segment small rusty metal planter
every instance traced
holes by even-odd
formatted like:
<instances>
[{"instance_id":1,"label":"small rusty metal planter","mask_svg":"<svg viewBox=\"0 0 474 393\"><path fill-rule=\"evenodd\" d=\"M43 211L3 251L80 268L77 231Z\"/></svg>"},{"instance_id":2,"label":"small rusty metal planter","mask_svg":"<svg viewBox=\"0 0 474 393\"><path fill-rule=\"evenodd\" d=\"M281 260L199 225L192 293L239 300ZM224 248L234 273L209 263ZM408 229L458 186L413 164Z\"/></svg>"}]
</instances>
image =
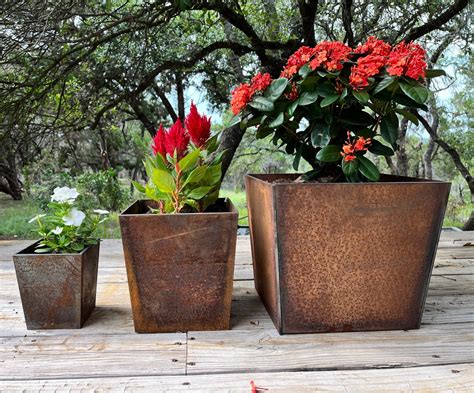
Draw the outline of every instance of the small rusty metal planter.
<instances>
[{"instance_id":1,"label":"small rusty metal planter","mask_svg":"<svg viewBox=\"0 0 474 393\"><path fill-rule=\"evenodd\" d=\"M419 328L450 187L449 183L383 175L379 183L298 183L290 182L298 175L247 175L246 180L255 282L255 286L279 333L297 333L413 329Z\"/></svg>"},{"instance_id":2,"label":"small rusty metal planter","mask_svg":"<svg viewBox=\"0 0 474 393\"><path fill-rule=\"evenodd\" d=\"M238 212L229 200L220 200L223 209L217 212L166 214L146 214L151 201L137 201L120 215L120 222L135 331L141 333L174 332L196 330L222 330L229 329L237 229Z\"/></svg>"},{"instance_id":3,"label":"small rusty metal planter","mask_svg":"<svg viewBox=\"0 0 474 393\"><path fill-rule=\"evenodd\" d=\"M74 329L81 328L95 308L99 250L99 244L87 247L79 254L35 254L34 250L37 242L13 256L23 309L28 330L43 329Z\"/></svg>"}]
</instances>

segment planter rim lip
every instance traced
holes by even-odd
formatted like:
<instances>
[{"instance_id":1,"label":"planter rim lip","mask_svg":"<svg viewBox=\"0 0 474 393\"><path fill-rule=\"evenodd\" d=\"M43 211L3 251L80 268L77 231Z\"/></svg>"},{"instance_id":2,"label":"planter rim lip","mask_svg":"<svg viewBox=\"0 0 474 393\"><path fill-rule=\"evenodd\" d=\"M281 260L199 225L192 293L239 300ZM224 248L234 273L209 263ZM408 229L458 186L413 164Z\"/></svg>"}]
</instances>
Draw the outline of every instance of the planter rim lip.
<instances>
[{"instance_id":1,"label":"planter rim lip","mask_svg":"<svg viewBox=\"0 0 474 393\"><path fill-rule=\"evenodd\" d=\"M291 185L300 187L315 186L313 185L322 186L333 186L337 185L342 186L352 186L371 185L369 186L378 185L399 185L404 184L417 185L428 184L451 185L451 182L439 180L431 180L412 177L404 177L407 179L412 179L416 181L397 181L369 182L347 183L340 182L328 183L306 182L308 183L273 183L264 179L260 178L261 175L266 175L268 174L257 174L249 173L245 175L246 178L250 178L259 182L263 183L272 187L278 187ZM299 173L273 173L268 175L283 176L294 175ZM394 175L386 175L389 176L396 176Z\"/></svg>"},{"instance_id":2,"label":"planter rim lip","mask_svg":"<svg viewBox=\"0 0 474 393\"><path fill-rule=\"evenodd\" d=\"M35 245L39 243L42 239L38 239L21 250L12 255L15 256L82 256L88 249L92 247L100 244L101 240L102 239L98 239L98 243L96 244L91 244L85 247L81 252L77 253L56 253L58 254L50 253L24 253L24 251Z\"/></svg>"},{"instance_id":3,"label":"planter rim lip","mask_svg":"<svg viewBox=\"0 0 474 393\"><path fill-rule=\"evenodd\" d=\"M146 213L124 213L128 210L134 205L142 201L152 201L149 199L138 199L133 202L125 209L119 214L119 217L141 217L145 216L154 217L194 217L204 215L208 216L213 215L221 216L230 215L238 215L239 214L235 206L230 199L226 197L227 198L222 198L227 202L229 207L229 211L221 212L213 212L191 213L170 213L158 214L146 215Z\"/></svg>"}]
</instances>

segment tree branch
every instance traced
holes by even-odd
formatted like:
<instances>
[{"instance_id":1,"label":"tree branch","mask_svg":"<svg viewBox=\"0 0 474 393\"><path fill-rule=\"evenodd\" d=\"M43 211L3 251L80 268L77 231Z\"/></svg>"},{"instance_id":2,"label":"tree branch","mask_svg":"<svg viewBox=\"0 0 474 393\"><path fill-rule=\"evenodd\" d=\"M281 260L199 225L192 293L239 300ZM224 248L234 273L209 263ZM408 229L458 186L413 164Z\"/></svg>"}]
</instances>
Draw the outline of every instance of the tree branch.
<instances>
[{"instance_id":1,"label":"tree branch","mask_svg":"<svg viewBox=\"0 0 474 393\"><path fill-rule=\"evenodd\" d=\"M342 3L342 15L343 23L345 31L345 36L343 41L347 43L350 47L354 47L354 35L352 29L352 0L343 0Z\"/></svg>"},{"instance_id":2,"label":"tree branch","mask_svg":"<svg viewBox=\"0 0 474 393\"><path fill-rule=\"evenodd\" d=\"M301 17L302 22L303 36L303 40L304 44L311 47L316 45L315 36L314 26L315 22L315 18L318 6L318 0L308 0L310 1L302 0L298 0L298 5Z\"/></svg>"},{"instance_id":3,"label":"tree branch","mask_svg":"<svg viewBox=\"0 0 474 393\"><path fill-rule=\"evenodd\" d=\"M456 0L454 4L447 9L437 17L433 19L421 26L415 28L410 31L402 40L407 42L415 40L439 28L446 23L451 19L462 11L468 4L470 0Z\"/></svg>"}]
</instances>

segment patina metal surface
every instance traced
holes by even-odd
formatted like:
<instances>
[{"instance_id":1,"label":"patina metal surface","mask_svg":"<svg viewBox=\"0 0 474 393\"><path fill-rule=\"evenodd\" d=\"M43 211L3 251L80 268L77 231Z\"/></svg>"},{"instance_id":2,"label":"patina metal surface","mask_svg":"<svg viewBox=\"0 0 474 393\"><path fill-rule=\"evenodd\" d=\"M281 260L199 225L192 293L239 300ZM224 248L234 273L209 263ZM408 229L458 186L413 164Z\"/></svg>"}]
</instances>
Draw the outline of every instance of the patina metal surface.
<instances>
[{"instance_id":1,"label":"patina metal surface","mask_svg":"<svg viewBox=\"0 0 474 393\"><path fill-rule=\"evenodd\" d=\"M14 255L13 258L26 322L28 330L43 329L66 329L81 328L95 307L99 251L99 244L88 247L79 254L34 254L35 243L22 251Z\"/></svg>"},{"instance_id":2,"label":"patina metal surface","mask_svg":"<svg viewBox=\"0 0 474 393\"><path fill-rule=\"evenodd\" d=\"M238 214L235 208L230 201L225 201L225 211L219 212L169 214L146 214L148 201L138 201L128 208L120 217L123 244L135 331L139 333L174 332L196 330L222 330L229 329Z\"/></svg>"},{"instance_id":3,"label":"patina metal surface","mask_svg":"<svg viewBox=\"0 0 474 393\"><path fill-rule=\"evenodd\" d=\"M409 329L419 328L428 286L450 187L449 183L397 177L384 175L379 183L338 184L275 182L276 179L294 179L295 175L248 175L247 188L256 288L280 333L298 333Z\"/></svg>"}]
</instances>

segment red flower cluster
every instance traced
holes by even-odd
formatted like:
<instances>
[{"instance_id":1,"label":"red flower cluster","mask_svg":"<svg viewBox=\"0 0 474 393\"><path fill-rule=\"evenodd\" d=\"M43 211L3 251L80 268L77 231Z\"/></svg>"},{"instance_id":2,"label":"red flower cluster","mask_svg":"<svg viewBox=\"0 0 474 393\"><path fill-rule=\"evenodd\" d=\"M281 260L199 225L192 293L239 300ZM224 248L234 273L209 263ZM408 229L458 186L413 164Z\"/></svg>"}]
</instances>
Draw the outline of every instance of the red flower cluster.
<instances>
[{"instance_id":1,"label":"red flower cluster","mask_svg":"<svg viewBox=\"0 0 474 393\"><path fill-rule=\"evenodd\" d=\"M314 70L319 67L321 67L328 71L337 71L343 69L343 62L348 60L350 56L352 49L344 43L337 41L332 42L328 41L323 41L314 48L315 52L315 56L308 65Z\"/></svg>"},{"instance_id":2,"label":"red flower cluster","mask_svg":"<svg viewBox=\"0 0 474 393\"><path fill-rule=\"evenodd\" d=\"M368 79L373 76L378 74L385 65L391 50L391 48L389 44L381 40L376 39L374 36L370 36L365 44L361 45L356 48L355 53L366 55L358 59L357 64L352 67L349 80L352 87L357 90L362 89L368 85Z\"/></svg>"},{"instance_id":3,"label":"red flower cluster","mask_svg":"<svg viewBox=\"0 0 474 393\"><path fill-rule=\"evenodd\" d=\"M185 120L186 129L179 118L168 130L165 130L161 124L155 135L152 142L152 148L155 155L160 154L164 159L167 155L174 156L175 152L179 160L185 155L189 145L190 139L197 147L202 147L206 143L210 136L210 131L211 123L209 118L198 113L197 108L194 103L191 103L190 112Z\"/></svg>"},{"instance_id":4,"label":"red flower cluster","mask_svg":"<svg viewBox=\"0 0 474 393\"><path fill-rule=\"evenodd\" d=\"M354 160L356 157L355 153L362 151L368 151L367 145L368 147L371 143L371 138L358 137L357 141L351 141L350 133L348 130L347 135L347 142L343 145L341 154L344 158L344 161L348 162Z\"/></svg>"},{"instance_id":5,"label":"red flower cluster","mask_svg":"<svg viewBox=\"0 0 474 393\"><path fill-rule=\"evenodd\" d=\"M288 79L298 72L301 67L308 62L315 53L315 48L311 48L306 46L302 46L292 55L289 58L286 65L281 73L280 77L283 77Z\"/></svg>"},{"instance_id":6,"label":"red flower cluster","mask_svg":"<svg viewBox=\"0 0 474 393\"><path fill-rule=\"evenodd\" d=\"M425 72L427 65L425 60L426 54L425 50L419 45L412 42L409 43L401 42L393 48L387 61L387 72L391 75L396 76L400 76L404 75L416 80L425 77Z\"/></svg>"},{"instance_id":7,"label":"red flower cluster","mask_svg":"<svg viewBox=\"0 0 474 393\"><path fill-rule=\"evenodd\" d=\"M190 111L188 115L185 120L185 125L188 132L191 140L196 146L201 147L206 143L210 136L211 124L210 118L199 114L196 105L191 101Z\"/></svg>"},{"instance_id":8,"label":"red flower cluster","mask_svg":"<svg viewBox=\"0 0 474 393\"><path fill-rule=\"evenodd\" d=\"M291 91L285 94L285 97L290 101L295 101L298 97L298 92L297 87L295 83L291 83Z\"/></svg>"},{"instance_id":9,"label":"red flower cluster","mask_svg":"<svg viewBox=\"0 0 474 393\"><path fill-rule=\"evenodd\" d=\"M250 84L246 83L241 84L232 91L231 108L234 115L237 115L251 100L255 93L264 91L271 83L272 81L270 74L266 73L265 74L259 73L255 75Z\"/></svg>"}]
</instances>

